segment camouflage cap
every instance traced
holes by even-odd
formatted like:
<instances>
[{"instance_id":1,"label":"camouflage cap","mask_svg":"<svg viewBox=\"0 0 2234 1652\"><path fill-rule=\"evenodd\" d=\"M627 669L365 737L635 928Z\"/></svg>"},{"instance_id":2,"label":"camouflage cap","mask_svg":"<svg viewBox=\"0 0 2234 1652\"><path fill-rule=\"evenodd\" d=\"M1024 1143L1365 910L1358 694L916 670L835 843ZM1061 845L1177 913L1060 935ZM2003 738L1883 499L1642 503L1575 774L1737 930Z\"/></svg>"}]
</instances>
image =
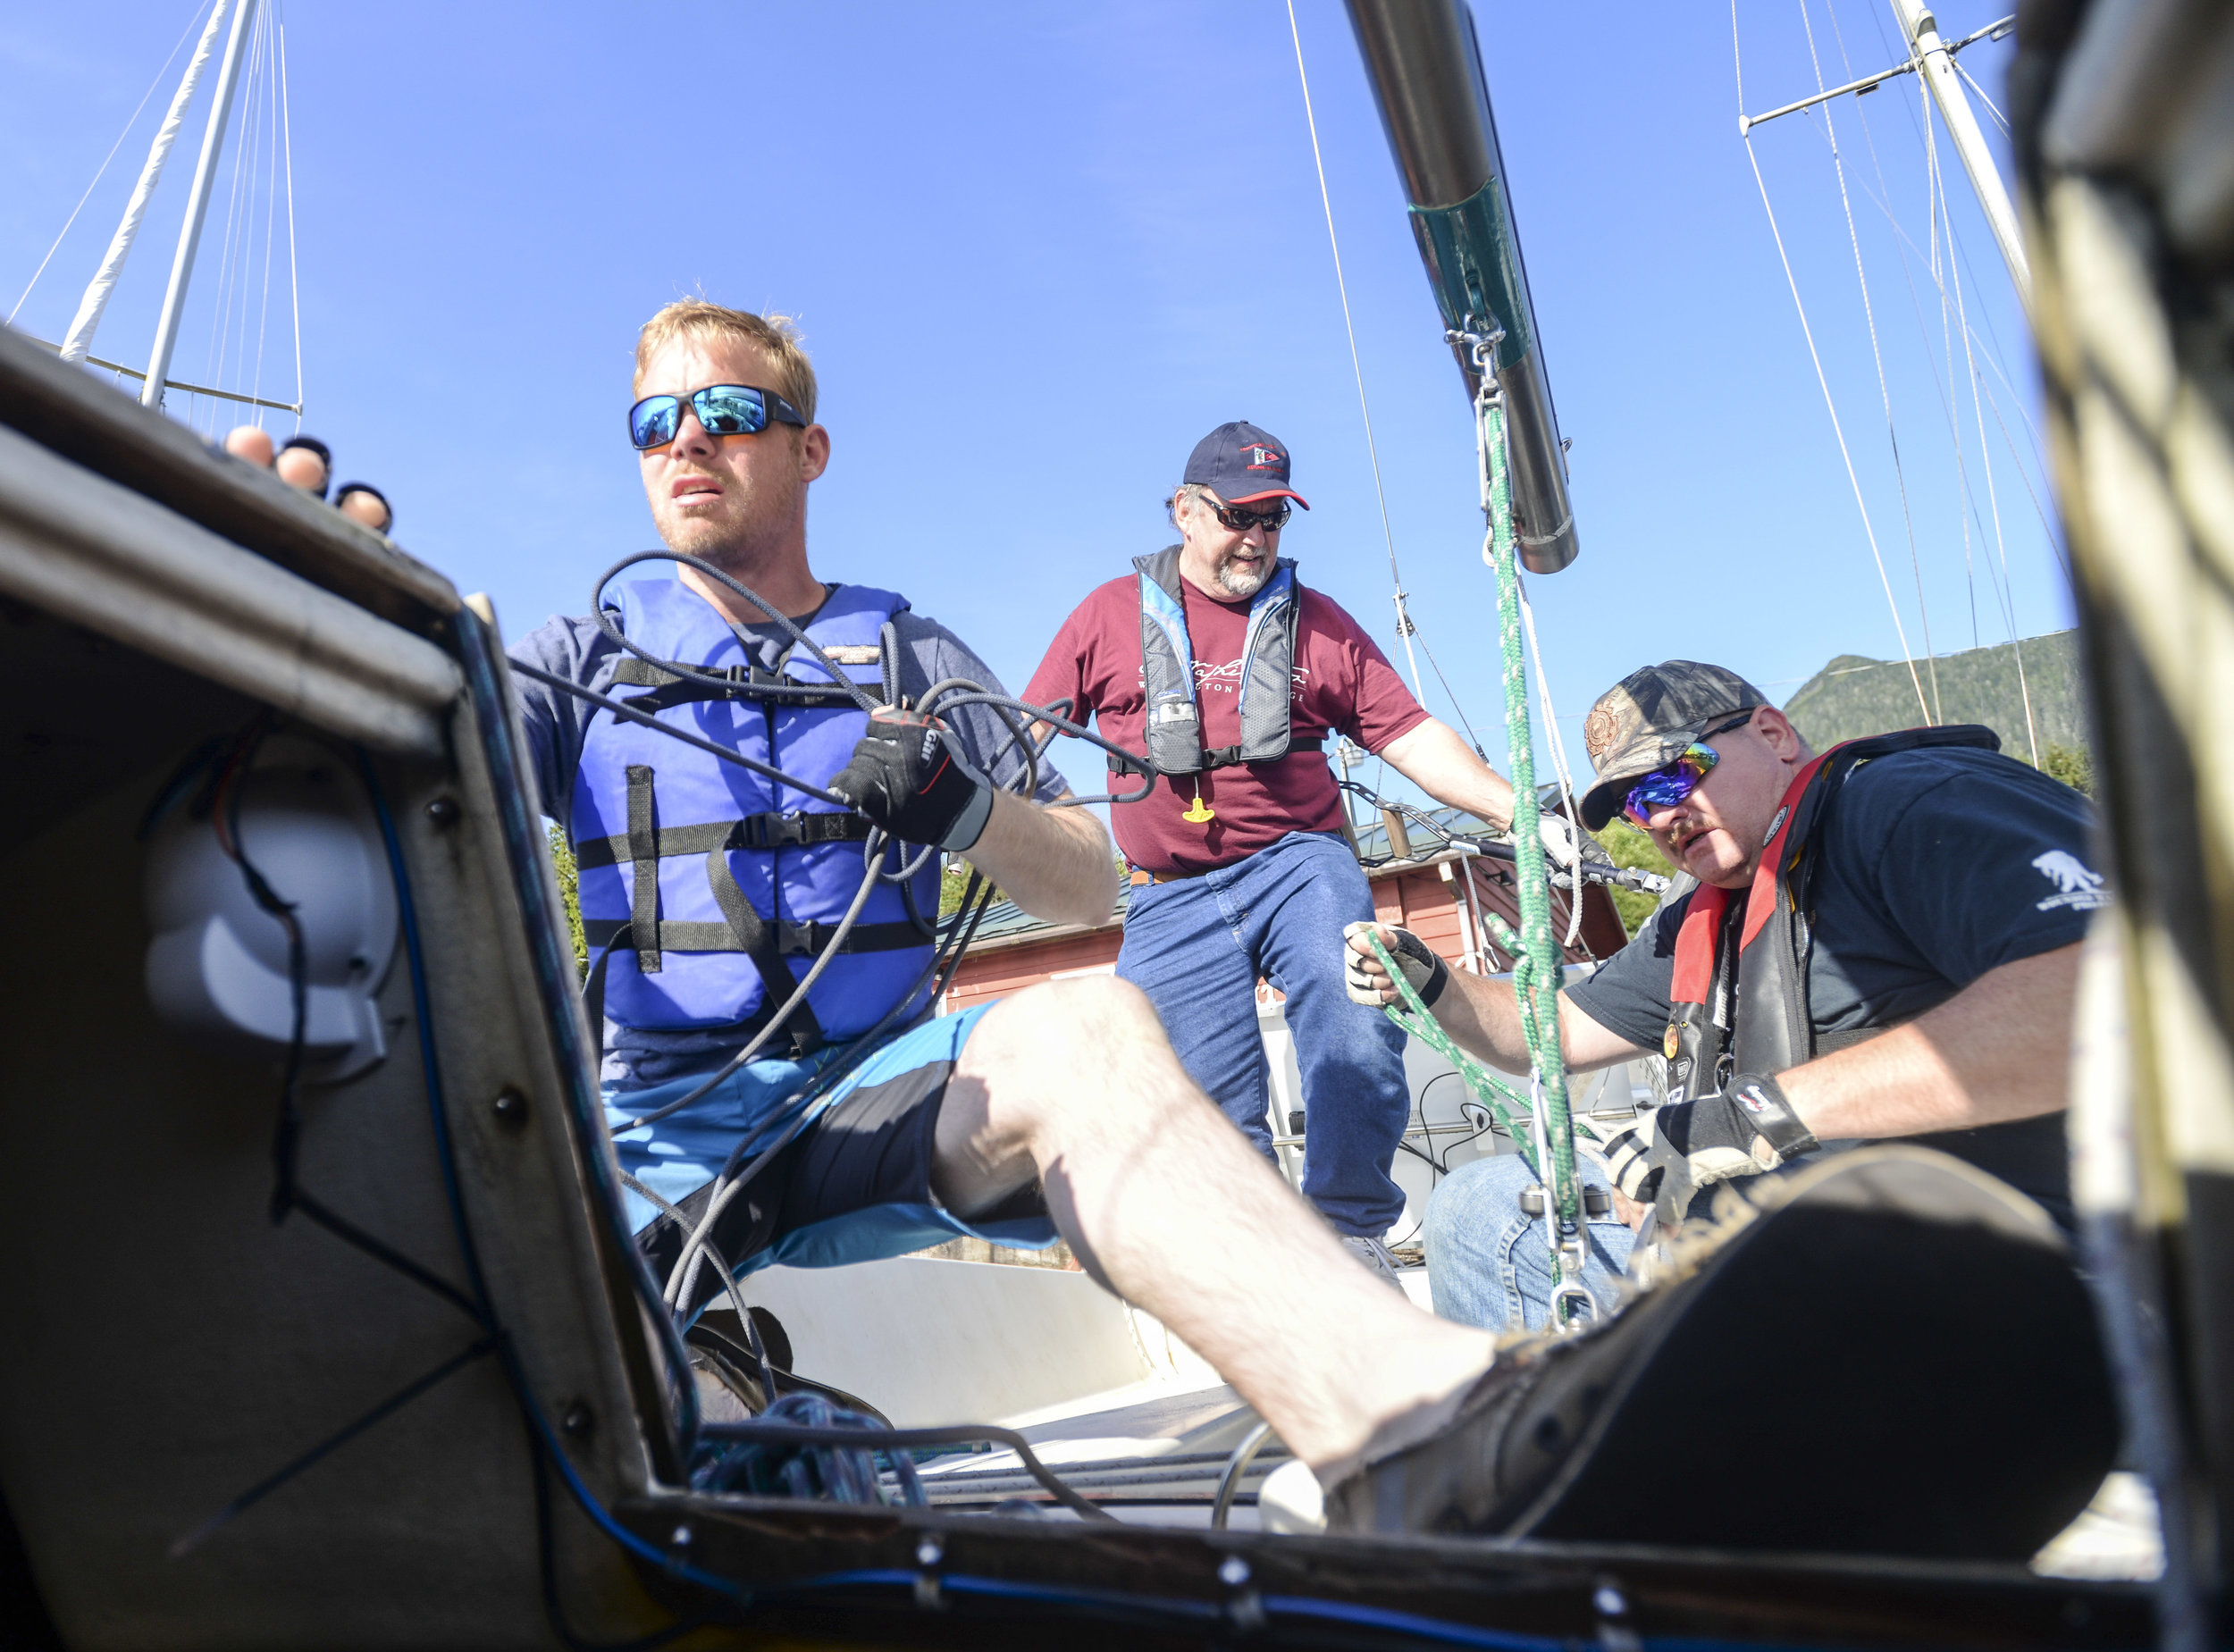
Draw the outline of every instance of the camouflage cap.
<instances>
[{"instance_id":1,"label":"camouflage cap","mask_svg":"<svg viewBox=\"0 0 2234 1652\"><path fill-rule=\"evenodd\" d=\"M1739 675L1717 666L1684 660L1672 660L1638 669L1598 700L1586 719L1583 736L1598 778L1582 801L1583 822L1592 832L1602 829L1619 809L1630 787L1642 776L1670 762L1710 724L1743 710L1774 703Z\"/></svg>"}]
</instances>

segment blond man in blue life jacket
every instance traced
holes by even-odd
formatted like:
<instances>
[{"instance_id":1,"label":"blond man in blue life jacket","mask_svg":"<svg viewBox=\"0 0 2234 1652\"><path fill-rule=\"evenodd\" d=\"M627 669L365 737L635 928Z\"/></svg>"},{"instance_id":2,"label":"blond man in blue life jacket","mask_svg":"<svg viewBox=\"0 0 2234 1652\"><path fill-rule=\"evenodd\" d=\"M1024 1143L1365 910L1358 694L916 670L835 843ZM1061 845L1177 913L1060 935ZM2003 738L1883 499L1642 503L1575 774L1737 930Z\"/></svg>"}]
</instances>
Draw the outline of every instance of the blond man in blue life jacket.
<instances>
[{"instance_id":1,"label":"blond man in blue life jacket","mask_svg":"<svg viewBox=\"0 0 2234 1652\"><path fill-rule=\"evenodd\" d=\"M1583 1180L1612 1191L1613 1216L1589 1223L1587 1281L1602 1298L1649 1208L1679 1221L1701 1188L1779 1168L1830 1144L1901 1138L1944 1150L2011 1182L2068 1227L2070 1211L2062 1112L2079 940L2107 893L2090 867L2091 808L2071 790L1996 751L1988 730L1943 727L1848 743L1819 756L1768 698L1734 671L1675 660L1635 672L1596 703L1584 733L1598 776L1581 812L1594 830L1621 811L1700 887L1664 904L1623 952L1560 994L1561 1047L1570 1072L1586 1072L1650 1053L1669 1061L1667 1103L1615 1138ZM1489 1328L1542 1324L1550 1286L1541 1225L1520 1203L1534 1176L1516 1155L1463 1166L1435 1192L1425 1225L1438 1312ZM1510 982L1450 972L1415 936L1382 927L1382 941L1457 1042L1496 1068L1524 1073L1530 1061ZM1396 992L1355 926L1345 940L1355 996L1387 1003Z\"/></svg>"}]
</instances>

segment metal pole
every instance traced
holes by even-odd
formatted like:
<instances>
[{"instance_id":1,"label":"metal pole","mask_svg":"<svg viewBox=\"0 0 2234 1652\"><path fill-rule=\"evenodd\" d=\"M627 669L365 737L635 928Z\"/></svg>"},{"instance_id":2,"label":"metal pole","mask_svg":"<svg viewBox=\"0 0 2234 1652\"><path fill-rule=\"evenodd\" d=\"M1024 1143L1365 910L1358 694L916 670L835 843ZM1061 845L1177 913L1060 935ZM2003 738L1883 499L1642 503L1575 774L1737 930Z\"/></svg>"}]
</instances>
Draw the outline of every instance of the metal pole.
<instances>
[{"instance_id":1,"label":"metal pole","mask_svg":"<svg viewBox=\"0 0 2234 1652\"><path fill-rule=\"evenodd\" d=\"M162 311L141 400L147 407L160 407L186 293L238 80L256 0L241 0L232 23Z\"/></svg>"},{"instance_id":2,"label":"metal pole","mask_svg":"<svg viewBox=\"0 0 2234 1652\"><path fill-rule=\"evenodd\" d=\"M159 130L104 261L86 289L79 309L60 348L63 361L81 364L88 356L93 339L136 237L205 69L214 50L215 40L232 0L218 0Z\"/></svg>"},{"instance_id":3,"label":"metal pole","mask_svg":"<svg viewBox=\"0 0 2234 1652\"><path fill-rule=\"evenodd\" d=\"M2005 261L2020 299L2030 314L2032 281L2014 209L1933 15L1921 0L1892 0L1893 7L1923 73L1925 81L1947 128Z\"/></svg>"}]
</instances>

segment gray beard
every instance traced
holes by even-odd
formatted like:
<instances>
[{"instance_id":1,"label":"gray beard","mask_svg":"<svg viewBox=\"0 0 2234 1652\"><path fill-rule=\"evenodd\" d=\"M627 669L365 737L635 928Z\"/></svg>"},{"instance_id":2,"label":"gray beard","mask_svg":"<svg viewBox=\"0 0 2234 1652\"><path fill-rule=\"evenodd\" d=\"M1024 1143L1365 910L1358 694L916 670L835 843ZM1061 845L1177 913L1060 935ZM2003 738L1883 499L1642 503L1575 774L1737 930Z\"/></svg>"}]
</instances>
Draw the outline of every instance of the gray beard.
<instances>
[{"instance_id":1,"label":"gray beard","mask_svg":"<svg viewBox=\"0 0 2234 1652\"><path fill-rule=\"evenodd\" d=\"M1221 562L1215 573L1216 581L1223 590L1237 597L1252 597L1266 583L1277 564L1268 564L1264 569L1253 574L1239 572L1230 561Z\"/></svg>"}]
</instances>

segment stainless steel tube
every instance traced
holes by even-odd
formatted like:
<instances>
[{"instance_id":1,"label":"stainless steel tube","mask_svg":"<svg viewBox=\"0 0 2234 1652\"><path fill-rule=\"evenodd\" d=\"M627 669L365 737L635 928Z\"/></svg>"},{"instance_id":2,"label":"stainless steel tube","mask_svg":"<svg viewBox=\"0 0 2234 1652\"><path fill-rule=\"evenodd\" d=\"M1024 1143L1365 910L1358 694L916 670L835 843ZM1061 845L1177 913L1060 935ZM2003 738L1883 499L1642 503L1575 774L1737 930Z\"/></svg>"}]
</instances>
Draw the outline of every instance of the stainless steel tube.
<instances>
[{"instance_id":1,"label":"stainless steel tube","mask_svg":"<svg viewBox=\"0 0 2234 1652\"><path fill-rule=\"evenodd\" d=\"M1495 351L1496 378L1505 395L1512 462L1513 502L1521 561L1533 573L1558 573L1578 554L1564 453L1546 375L1471 12L1463 0L1348 0L1348 12L1408 201L1414 231L1446 329L1480 333L1499 326L1506 336ZM1453 348L1471 400L1477 389L1474 364L1463 345Z\"/></svg>"}]
</instances>

